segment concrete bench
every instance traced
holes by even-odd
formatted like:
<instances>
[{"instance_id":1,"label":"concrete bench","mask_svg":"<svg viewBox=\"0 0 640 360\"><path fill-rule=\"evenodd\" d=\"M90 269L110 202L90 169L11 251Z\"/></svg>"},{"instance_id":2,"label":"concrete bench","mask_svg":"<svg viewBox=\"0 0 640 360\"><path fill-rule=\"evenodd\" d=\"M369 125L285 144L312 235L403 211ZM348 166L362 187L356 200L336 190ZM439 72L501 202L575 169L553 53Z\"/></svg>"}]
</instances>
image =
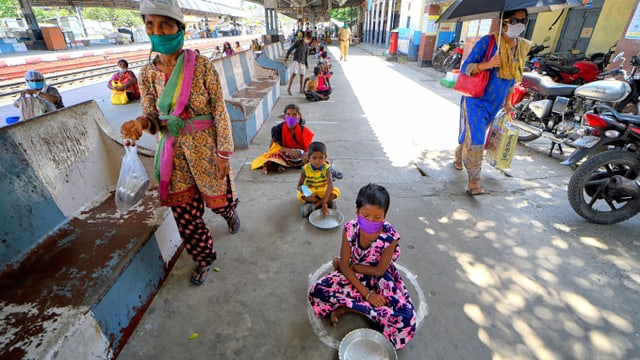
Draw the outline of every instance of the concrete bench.
<instances>
[{"instance_id":1,"label":"concrete bench","mask_svg":"<svg viewBox=\"0 0 640 360\"><path fill-rule=\"evenodd\" d=\"M276 70L278 71L280 79L280 85L288 85L289 80L292 76L294 70L292 65L292 61L285 63L286 52L283 47L282 43L278 42L265 45L256 61L259 65L265 68Z\"/></svg>"},{"instance_id":2,"label":"concrete bench","mask_svg":"<svg viewBox=\"0 0 640 360\"><path fill-rule=\"evenodd\" d=\"M280 88L277 75L273 71L257 65L251 51L244 51L228 57L212 60L213 64L220 76L227 110L231 119L235 148L248 148L260 127L268 117L280 95Z\"/></svg>"},{"instance_id":3,"label":"concrete bench","mask_svg":"<svg viewBox=\"0 0 640 360\"><path fill-rule=\"evenodd\" d=\"M159 206L157 191L149 190L143 199L124 215L118 214L114 201L114 191L124 150L114 129L110 127L95 101L88 101L0 129L0 215L2 219L0 229L0 359L109 359L115 357L125 344L175 262L181 249L180 238L170 210ZM149 174L152 166L152 151L140 148L139 154Z\"/></svg>"}]
</instances>

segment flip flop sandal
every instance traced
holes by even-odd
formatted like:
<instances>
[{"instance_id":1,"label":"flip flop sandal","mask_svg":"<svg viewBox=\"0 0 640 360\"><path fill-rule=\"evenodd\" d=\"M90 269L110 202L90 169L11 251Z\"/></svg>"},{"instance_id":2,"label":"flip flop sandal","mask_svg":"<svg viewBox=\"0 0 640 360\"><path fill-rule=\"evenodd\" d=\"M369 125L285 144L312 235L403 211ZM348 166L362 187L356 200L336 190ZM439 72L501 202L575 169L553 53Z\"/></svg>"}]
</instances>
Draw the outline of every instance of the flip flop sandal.
<instances>
[{"instance_id":1,"label":"flip flop sandal","mask_svg":"<svg viewBox=\"0 0 640 360\"><path fill-rule=\"evenodd\" d=\"M228 229L229 233L234 234L236 234L240 229L240 225L241 225L239 216L236 214L228 223L227 221L228 227Z\"/></svg>"},{"instance_id":2,"label":"flip flop sandal","mask_svg":"<svg viewBox=\"0 0 640 360\"><path fill-rule=\"evenodd\" d=\"M335 179L342 179L343 177L343 173L342 173L336 169L332 167L331 169L331 173Z\"/></svg>"},{"instance_id":3,"label":"flip flop sandal","mask_svg":"<svg viewBox=\"0 0 640 360\"><path fill-rule=\"evenodd\" d=\"M466 194L472 197L479 195L483 195L488 194L483 188L479 187L476 188L466 189Z\"/></svg>"},{"instance_id":4,"label":"flip flop sandal","mask_svg":"<svg viewBox=\"0 0 640 360\"><path fill-rule=\"evenodd\" d=\"M210 266L203 269L199 266L197 266L191 278L191 282L196 285L200 286L204 284L205 283L207 279Z\"/></svg>"},{"instance_id":5,"label":"flip flop sandal","mask_svg":"<svg viewBox=\"0 0 640 360\"><path fill-rule=\"evenodd\" d=\"M462 163L458 163L454 161L453 164L453 168L454 166L455 170L459 170L458 171L464 170L464 165Z\"/></svg>"}]
</instances>

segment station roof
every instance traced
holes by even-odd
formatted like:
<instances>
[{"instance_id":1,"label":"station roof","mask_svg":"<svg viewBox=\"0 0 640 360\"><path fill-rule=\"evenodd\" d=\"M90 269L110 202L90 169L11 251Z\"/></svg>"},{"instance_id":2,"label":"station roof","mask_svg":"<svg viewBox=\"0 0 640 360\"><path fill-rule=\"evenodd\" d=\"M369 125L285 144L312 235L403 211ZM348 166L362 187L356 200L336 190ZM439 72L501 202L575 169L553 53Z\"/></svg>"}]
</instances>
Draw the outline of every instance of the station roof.
<instances>
[{"instance_id":1,"label":"station roof","mask_svg":"<svg viewBox=\"0 0 640 360\"><path fill-rule=\"evenodd\" d=\"M347 7L359 6L364 0L247 0L247 1L264 6L277 3L278 12L293 18L305 17L317 22L320 21L326 21L330 18L327 11L329 1L333 9ZM182 8L185 15L208 15L215 14L226 15L234 17L251 17L248 11L230 6L223 3L210 0L177 0ZM32 7L67 6L96 7L110 7L124 9L139 9L139 0L28 0Z\"/></svg>"},{"instance_id":2,"label":"station roof","mask_svg":"<svg viewBox=\"0 0 640 360\"><path fill-rule=\"evenodd\" d=\"M185 15L204 15L217 14L243 18L251 16L248 11L230 6L225 4L212 1L200 0L177 0ZM69 6L94 7L105 7L136 10L139 9L139 0L28 0L32 7Z\"/></svg>"}]
</instances>

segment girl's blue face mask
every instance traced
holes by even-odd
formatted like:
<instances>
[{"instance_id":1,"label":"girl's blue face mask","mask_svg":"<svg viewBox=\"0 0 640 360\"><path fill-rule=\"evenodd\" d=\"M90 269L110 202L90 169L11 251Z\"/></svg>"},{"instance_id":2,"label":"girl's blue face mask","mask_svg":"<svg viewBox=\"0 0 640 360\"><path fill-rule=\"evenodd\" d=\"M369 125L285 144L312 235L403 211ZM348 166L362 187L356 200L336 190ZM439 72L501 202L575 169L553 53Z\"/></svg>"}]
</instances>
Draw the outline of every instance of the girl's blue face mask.
<instances>
[{"instance_id":1,"label":"girl's blue face mask","mask_svg":"<svg viewBox=\"0 0 640 360\"><path fill-rule=\"evenodd\" d=\"M40 90L43 88L44 84L44 82L42 81L27 81L27 84L30 89L39 90Z\"/></svg>"}]
</instances>

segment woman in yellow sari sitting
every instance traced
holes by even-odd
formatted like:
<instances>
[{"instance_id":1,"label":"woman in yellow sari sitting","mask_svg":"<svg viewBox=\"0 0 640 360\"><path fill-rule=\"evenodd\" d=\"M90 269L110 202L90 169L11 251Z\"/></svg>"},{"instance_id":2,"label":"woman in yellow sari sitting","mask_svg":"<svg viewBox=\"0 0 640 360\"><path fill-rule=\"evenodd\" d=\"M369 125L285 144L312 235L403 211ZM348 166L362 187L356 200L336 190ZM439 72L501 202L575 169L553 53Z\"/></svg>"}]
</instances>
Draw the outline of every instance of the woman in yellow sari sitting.
<instances>
[{"instance_id":1,"label":"woman in yellow sari sitting","mask_svg":"<svg viewBox=\"0 0 640 360\"><path fill-rule=\"evenodd\" d=\"M304 121L299 107L294 104L290 104L285 107L284 114L284 121L271 129L271 141L269 151L261 155L252 161L252 170L262 167L265 174L276 172L281 173L285 171L287 167L300 167L308 162L307 148L312 141L314 134L311 130L304 126Z\"/></svg>"}]
</instances>

